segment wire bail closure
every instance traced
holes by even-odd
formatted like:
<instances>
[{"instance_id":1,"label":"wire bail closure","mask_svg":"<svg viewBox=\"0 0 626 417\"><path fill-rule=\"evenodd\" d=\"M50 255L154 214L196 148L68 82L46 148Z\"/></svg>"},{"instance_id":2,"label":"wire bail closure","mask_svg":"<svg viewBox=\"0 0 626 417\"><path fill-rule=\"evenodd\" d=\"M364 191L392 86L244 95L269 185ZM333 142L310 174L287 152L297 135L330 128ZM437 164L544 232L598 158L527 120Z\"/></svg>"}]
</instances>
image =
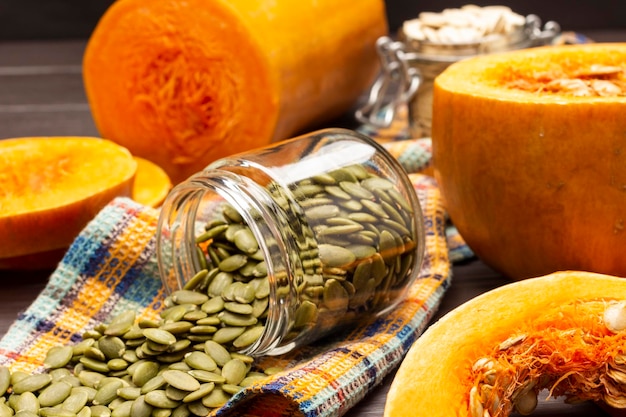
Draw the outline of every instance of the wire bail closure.
<instances>
[{"instance_id":1,"label":"wire bail closure","mask_svg":"<svg viewBox=\"0 0 626 417\"><path fill-rule=\"evenodd\" d=\"M356 111L355 116L359 122L381 128L390 126L400 105L408 103L416 93L421 81L421 75L418 69L409 65L409 61L406 57L406 46L403 42L393 41L390 37L384 36L377 40L376 47L381 63L381 72L371 88L366 104Z\"/></svg>"}]
</instances>

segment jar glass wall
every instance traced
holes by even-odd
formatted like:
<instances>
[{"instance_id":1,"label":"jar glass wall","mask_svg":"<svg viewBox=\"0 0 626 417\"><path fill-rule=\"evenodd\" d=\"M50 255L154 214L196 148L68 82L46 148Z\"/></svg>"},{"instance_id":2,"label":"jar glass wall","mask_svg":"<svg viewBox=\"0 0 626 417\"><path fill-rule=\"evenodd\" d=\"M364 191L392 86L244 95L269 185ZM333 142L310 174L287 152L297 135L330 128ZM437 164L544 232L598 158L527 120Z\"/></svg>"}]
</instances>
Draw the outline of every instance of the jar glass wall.
<instances>
[{"instance_id":1,"label":"jar glass wall","mask_svg":"<svg viewBox=\"0 0 626 417\"><path fill-rule=\"evenodd\" d=\"M160 274L169 293L182 289L191 289L206 293L210 299L202 307L215 322L214 339L231 349L253 355L280 354L337 330L388 312L400 302L418 275L423 256L424 244L422 212L411 182L399 163L372 139L349 130L327 129L245 153L218 160L173 189L163 205L158 228L157 240Z\"/></svg>"}]
</instances>

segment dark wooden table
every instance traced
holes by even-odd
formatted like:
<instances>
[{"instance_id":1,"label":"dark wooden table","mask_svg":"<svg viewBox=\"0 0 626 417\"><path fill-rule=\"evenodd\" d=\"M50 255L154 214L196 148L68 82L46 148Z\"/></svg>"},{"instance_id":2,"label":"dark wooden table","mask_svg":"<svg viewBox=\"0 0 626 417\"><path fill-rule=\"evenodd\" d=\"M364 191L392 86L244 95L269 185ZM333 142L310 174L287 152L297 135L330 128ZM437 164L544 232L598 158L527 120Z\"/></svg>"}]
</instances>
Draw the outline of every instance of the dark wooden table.
<instances>
[{"instance_id":1,"label":"dark wooden table","mask_svg":"<svg viewBox=\"0 0 626 417\"><path fill-rule=\"evenodd\" d=\"M47 136L70 135L99 136L89 112L81 80L81 62L85 41L0 42L0 138L27 136ZM26 309L44 287L51 271L26 272L22 271L0 271L0 336L4 334L20 312ZM506 278L493 271L477 259L455 266L453 283L443 300L438 317L463 302L481 293L509 282ZM594 405L568 406L557 400L541 401L534 415L555 416L602 416L607 415ZM387 391L394 375L390 375L383 383L346 415L350 416L382 416ZM595 31L584 34L596 41L626 41L626 31Z\"/></svg>"}]
</instances>

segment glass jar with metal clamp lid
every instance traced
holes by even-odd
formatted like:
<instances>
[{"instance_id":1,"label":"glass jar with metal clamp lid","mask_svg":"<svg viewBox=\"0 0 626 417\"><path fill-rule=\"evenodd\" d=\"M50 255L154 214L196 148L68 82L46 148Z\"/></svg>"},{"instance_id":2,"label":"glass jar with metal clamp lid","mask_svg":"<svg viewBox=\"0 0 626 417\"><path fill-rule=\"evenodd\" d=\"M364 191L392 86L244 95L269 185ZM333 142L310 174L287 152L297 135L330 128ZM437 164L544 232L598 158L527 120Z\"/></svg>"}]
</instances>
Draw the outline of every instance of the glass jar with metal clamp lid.
<instances>
[{"instance_id":1,"label":"glass jar with metal clamp lid","mask_svg":"<svg viewBox=\"0 0 626 417\"><path fill-rule=\"evenodd\" d=\"M447 9L438 14L427 12L420 14L420 19L405 21L396 40L386 37L379 38L376 44L381 63L382 71L372 87L366 103L356 111L356 118L361 122L377 128L388 128L397 115L399 107L405 105L408 109L408 132L413 138L429 137L431 131L433 83L435 78L452 63L473 56L550 44L561 33L559 25L551 20L541 27L541 19L537 15L517 16L515 23L507 26L503 23L504 18L502 12L512 13L506 6L465 6L459 9ZM468 24L456 21L455 25L464 28L455 32L446 29L445 14L451 19L460 17L456 12L473 13L474 17L479 16L477 8L483 11L499 12L498 18L492 22L483 22L488 28L479 28L478 36L468 36ZM421 22L422 17L424 21L430 19L436 30ZM435 24L432 19L440 19Z\"/></svg>"}]
</instances>

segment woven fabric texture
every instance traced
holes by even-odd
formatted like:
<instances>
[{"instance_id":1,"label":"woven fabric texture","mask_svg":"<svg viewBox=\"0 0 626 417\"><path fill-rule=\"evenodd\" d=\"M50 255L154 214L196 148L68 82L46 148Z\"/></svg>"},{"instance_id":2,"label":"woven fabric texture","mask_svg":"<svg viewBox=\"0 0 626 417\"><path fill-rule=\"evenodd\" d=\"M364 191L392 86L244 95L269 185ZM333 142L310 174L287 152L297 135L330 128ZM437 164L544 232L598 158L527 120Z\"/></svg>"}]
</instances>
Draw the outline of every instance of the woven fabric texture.
<instances>
[{"instance_id":1,"label":"woven fabric texture","mask_svg":"<svg viewBox=\"0 0 626 417\"><path fill-rule=\"evenodd\" d=\"M422 206L425 223L426 252L419 278L412 287L406 300L391 313L372 322L362 324L346 334L336 335L281 356L261 358L255 366L261 370L268 367L281 366L287 368L263 382L245 389L213 414L247 416L340 416L360 400L400 363L411 344L422 332L435 312L451 281L451 262L472 256L463 241L449 224L439 191L433 177L420 173L428 170L430 159L430 140L396 140L384 143L386 147L403 165L409 173ZM125 310L132 309L141 317L156 318L163 305L164 293L159 276L156 258L155 236L158 211L138 204L128 199L120 198L110 203L90 222L76 239L42 291L27 310L21 313L8 332L0 341L0 365L9 365L13 371L42 372L45 353L53 346L78 342L83 332Z\"/></svg>"}]
</instances>

